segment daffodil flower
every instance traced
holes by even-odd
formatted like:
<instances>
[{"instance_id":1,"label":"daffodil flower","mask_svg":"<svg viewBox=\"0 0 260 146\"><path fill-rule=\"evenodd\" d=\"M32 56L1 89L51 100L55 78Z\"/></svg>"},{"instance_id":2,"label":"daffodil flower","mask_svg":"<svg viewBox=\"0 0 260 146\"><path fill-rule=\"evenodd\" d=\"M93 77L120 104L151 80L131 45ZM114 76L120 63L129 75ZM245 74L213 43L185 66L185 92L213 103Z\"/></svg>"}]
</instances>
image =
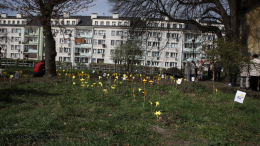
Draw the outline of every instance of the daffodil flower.
<instances>
[{"instance_id":1,"label":"daffodil flower","mask_svg":"<svg viewBox=\"0 0 260 146\"><path fill-rule=\"evenodd\" d=\"M183 80L186 81L186 79Z\"/></svg>"},{"instance_id":2,"label":"daffodil flower","mask_svg":"<svg viewBox=\"0 0 260 146\"><path fill-rule=\"evenodd\" d=\"M139 88L139 92L143 89Z\"/></svg>"},{"instance_id":3,"label":"daffodil flower","mask_svg":"<svg viewBox=\"0 0 260 146\"><path fill-rule=\"evenodd\" d=\"M20 71L20 75L21 74L24 72Z\"/></svg>"},{"instance_id":4,"label":"daffodil flower","mask_svg":"<svg viewBox=\"0 0 260 146\"><path fill-rule=\"evenodd\" d=\"M144 94L145 97L148 91L147 90L143 92Z\"/></svg>"},{"instance_id":5,"label":"daffodil flower","mask_svg":"<svg viewBox=\"0 0 260 146\"><path fill-rule=\"evenodd\" d=\"M159 111L157 111L154 113L157 117L157 119L160 114L161 116L161 112Z\"/></svg>"},{"instance_id":6,"label":"daffodil flower","mask_svg":"<svg viewBox=\"0 0 260 146\"><path fill-rule=\"evenodd\" d=\"M106 93L108 93L107 90L108 89L104 89L102 90Z\"/></svg>"},{"instance_id":7,"label":"daffodil flower","mask_svg":"<svg viewBox=\"0 0 260 146\"><path fill-rule=\"evenodd\" d=\"M73 82L73 86L74 85L77 83Z\"/></svg>"},{"instance_id":8,"label":"daffodil flower","mask_svg":"<svg viewBox=\"0 0 260 146\"><path fill-rule=\"evenodd\" d=\"M156 108L159 104L159 103L157 100L156 104Z\"/></svg>"},{"instance_id":9,"label":"daffodil flower","mask_svg":"<svg viewBox=\"0 0 260 146\"><path fill-rule=\"evenodd\" d=\"M215 89L216 93L218 92L218 89Z\"/></svg>"},{"instance_id":10,"label":"daffodil flower","mask_svg":"<svg viewBox=\"0 0 260 146\"><path fill-rule=\"evenodd\" d=\"M152 86L153 82L151 79L149 82Z\"/></svg>"},{"instance_id":11,"label":"daffodil flower","mask_svg":"<svg viewBox=\"0 0 260 146\"><path fill-rule=\"evenodd\" d=\"M74 79L75 79L75 76L71 77Z\"/></svg>"},{"instance_id":12,"label":"daffodil flower","mask_svg":"<svg viewBox=\"0 0 260 146\"><path fill-rule=\"evenodd\" d=\"M67 74L66 72L65 76L69 75Z\"/></svg>"},{"instance_id":13,"label":"daffodil flower","mask_svg":"<svg viewBox=\"0 0 260 146\"><path fill-rule=\"evenodd\" d=\"M26 74L24 76L26 79L28 75Z\"/></svg>"},{"instance_id":14,"label":"daffodil flower","mask_svg":"<svg viewBox=\"0 0 260 146\"><path fill-rule=\"evenodd\" d=\"M152 106L153 103L150 101L149 102Z\"/></svg>"},{"instance_id":15,"label":"daffodil flower","mask_svg":"<svg viewBox=\"0 0 260 146\"><path fill-rule=\"evenodd\" d=\"M81 77L80 81L83 82L86 80L82 78Z\"/></svg>"},{"instance_id":16,"label":"daffodil flower","mask_svg":"<svg viewBox=\"0 0 260 146\"><path fill-rule=\"evenodd\" d=\"M93 85L90 86L93 88Z\"/></svg>"},{"instance_id":17,"label":"daffodil flower","mask_svg":"<svg viewBox=\"0 0 260 146\"><path fill-rule=\"evenodd\" d=\"M143 79L144 85L147 80L145 79Z\"/></svg>"},{"instance_id":18,"label":"daffodil flower","mask_svg":"<svg viewBox=\"0 0 260 146\"><path fill-rule=\"evenodd\" d=\"M115 87L115 86L111 86L111 87L114 91Z\"/></svg>"},{"instance_id":19,"label":"daffodil flower","mask_svg":"<svg viewBox=\"0 0 260 146\"><path fill-rule=\"evenodd\" d=\"M13 75L10 75L10 79L14 78L13 77Z\"/></svg>"},{"instance_id":20,"label":"daffodil flower","mask_svg":"<svg viewBox=\"0 0 260 146\"><path fill-rule=\"evenodd\" d=\"M85 82L85 84L88 84L88 82Z\"/></svg>"},{"instance_id":21,"label":"daffodil flower","mask_svg":"<svg viewBox=\"0 0 260 146\"><path fill-rule=\"evenodd\" d=\"M133 94L133 97L135 97L135 94Z\"/></svg>"},{"instance_id":22,"label":"daffodil flower","mask_svg":"<svg viewBox=\"0 0 260 146\"><path fill-rule=\"evenodd\" d=\"M85 87L85 84L80 85L83 87Z\"/></svg>"},{"instance_id":23,"label":"daffodil flower","mask_svg":"<svg viewBox=\"0 0 260 146\"><path fill-rule=\"evenodd\" d=\"M102 82L99 82L99 83L102 88Z\"/></svg>"},{"instance_id":24,"label":"daffodil flower","mask_svg":"<svg viewBox=\"0 0 260 146\"><path fill-rule=\"evenodd\" d=\"M117 79L118 79L118 76L114 77Z\"/></svg>"},{"instance_id":25,"label":"daffodil flower","mask_svg":"<svg viewBox=\"0 0 260 146\"><path fill-rule=\"evenodd\" d=\"M65 70L62 71L65 72Z\"/></svg>"},{"instance_id":26,"label":"daffodil flower","mask_svg":"<svg viewBox=\"0 0 260 146\"><path fill-rule=\"evenodd\" d=\"M99 76L99 80L100 79L103 77Z\"/></svg>"}]
</instances>

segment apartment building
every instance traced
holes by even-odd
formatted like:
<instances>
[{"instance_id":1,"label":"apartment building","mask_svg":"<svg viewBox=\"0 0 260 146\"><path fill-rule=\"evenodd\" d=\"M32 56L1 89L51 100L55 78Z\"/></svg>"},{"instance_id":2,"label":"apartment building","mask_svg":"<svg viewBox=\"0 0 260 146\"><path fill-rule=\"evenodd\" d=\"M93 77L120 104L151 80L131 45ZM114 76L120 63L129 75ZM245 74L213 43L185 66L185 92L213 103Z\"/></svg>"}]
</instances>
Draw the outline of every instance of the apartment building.
<instances>
[{"instance_id":1,"label":"apartment building","mask_svg":"<svg viewBox=\"0 0 260 146\"><path fill-rule=\"evenodd\" d=\"M71 16L69 12L64 12L64 14L57 19L51 19L52 31L56 44L56 53L57 51L56 61L67 62L71 63L74 66L81 64L88 66L91 63L115 63L110 59L115 47L128 40L134 41L139 46L143 52L143 57L139 59L139 65L143 65L147 66L165 68L175 67L180 68L184 68L186 61L196 60L200 60L205 57L200 48L204 45L212 46L211 44L207 44L208 40L213 40L216 35L209 33L203 33L197 29L194 25L181 23L172 22L166 17L163 19L151 19L147 20L143 17L139 20L146 24L146 28L132 28L132 18L128 17L119 17L119 14L114 14L111 16L99 16L95 13L92 13L91 16ZM0 25L0 44L3 49L2 56L9 58L41 59L44 58L44 39L42 27L38 22L33 25L27 25L28 19L23 19L19 13L15 16L7 16L7 14L1 14ZM216 26L223 27L220 23L215 23ZM208 22L200 22L206 26Z\"/></svg>"}]
</instances>

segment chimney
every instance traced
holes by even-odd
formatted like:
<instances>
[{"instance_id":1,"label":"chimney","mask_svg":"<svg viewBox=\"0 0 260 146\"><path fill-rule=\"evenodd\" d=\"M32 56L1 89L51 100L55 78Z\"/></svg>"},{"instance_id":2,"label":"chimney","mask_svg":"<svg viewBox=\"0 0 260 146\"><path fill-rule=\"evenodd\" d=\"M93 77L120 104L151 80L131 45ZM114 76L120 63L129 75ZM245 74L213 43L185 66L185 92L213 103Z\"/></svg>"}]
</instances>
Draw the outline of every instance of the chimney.
<instances>
[{"instance_id":1,"label":"chimney","mask_svg":"<svg viewBox=\"0 0 260 146\"><path fill-rule=\"evenodd\" d=\"M64 12L63 14L63 18L69 18L70 16L70 12Z\"/></svg>"},{"instance_id":2,"label":"chimney","mask_svg":"<svg viewBox=\"0 0 260 146\"><path fill-rule=\"evenodd\" d=\"M92 13L91 15L91 19L97 18L97 13Z\"/></svg>"},{"instance_id":3,"label":"chimney","mask_svg":"<svg viewBox=\"0 0 260 146\"><path fill-rule=\"evenodd\" d=\"M7 18L9 16L5 13L2 13L1 16L1 18Z\"/></svg>"},{"instance_id":4,"label":"chimney","mask_svg":"<svg viewBox=\"0 0 260 146\"><path fill-rule=\"evenodd\" d=\"M119 14L117 13L113 13L113 19L118 19L119 18Z\"/></svg>"},{"instance_id":5,"label":"chimney","mask_svg":"<svg viewBox=\"0 0 260 146\"><path fill-rule=\"evenodd\" d=\"M17 13L16 16L16 18L22 18L22 15L19 13Z\"/></svg>"}]
</instances>

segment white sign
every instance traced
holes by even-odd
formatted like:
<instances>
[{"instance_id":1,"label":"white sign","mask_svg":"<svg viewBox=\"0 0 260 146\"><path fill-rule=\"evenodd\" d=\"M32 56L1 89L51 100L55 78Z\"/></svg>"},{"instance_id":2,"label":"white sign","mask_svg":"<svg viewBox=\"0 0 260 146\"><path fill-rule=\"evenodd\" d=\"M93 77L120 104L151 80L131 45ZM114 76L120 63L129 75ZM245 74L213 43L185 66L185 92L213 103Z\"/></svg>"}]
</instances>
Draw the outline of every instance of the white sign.
<instances>
[{"instance_id":1,"label":"white sign","mask_svg":"<svg viewBox=\"0 0 260 146\"><path fill-rule=\"evenodd\" d=\"M103 75L105 78L107 74L105 73Z\"/></svg>"},{"instance_id":2,"label":"white sign","mask_svg":"<svg viewBox=\"0 0 260 146\"><path fill-rule=\"evenodd\" d=\"M181 84L182 80L180 79L178 79L177 84Z\"/></svg>"},{"instance_id":3,"label":"white sign","mask_svg":"<svg viewBox=\"0 0 260 146\"><path fill-rule=\"evenodd\" d=\"M19 79L20 72L19 74L18 70L16 73L15 71L15 79Z\"/></svg>"},{"instance_id":4,"label":"white sign","mask_svg":"<svg viewBox=\"0 0 260 146\"><path fill-rule=\"evenodd\" d=\"M94 69L92 73L95 73Z\"/></svg>"},{"instance_id":5,"label":"white sign","mask_svg":"<svg viewBox=\"0 0 260 146\"><path fill-rule=\"evenodd\" d=\"M195 77L190 78L193 80L191 81L195 81Z\"/></svg>"},{"instance_id":6,"label":"white sign","mask_svg":"<svg viewBox=\"0 0 260 146\"><path fill-rule=\"evenodd\" d=\"M164 75L162 75L161 78L164 78Z\"/></svg>"},{"instance_id":7,"label":"white sign","mask_svg":"<svg viewBox=\"0 0 260 146\"><path fill-rule=\"evenodd\" d=\"M126 77L123 77L123 80L126 80Z\"/></svg>"},{"instance_id":8,"label":"white sign","mask_svg":"<svg viewBox=\"0 0 260 146\"><path fill-rule=\"evenodd\" d=\"M246 93L241 91L237 90L237 93L236 93L234 101L241 103L243 103Z\"/></svg>"}]
</instances>

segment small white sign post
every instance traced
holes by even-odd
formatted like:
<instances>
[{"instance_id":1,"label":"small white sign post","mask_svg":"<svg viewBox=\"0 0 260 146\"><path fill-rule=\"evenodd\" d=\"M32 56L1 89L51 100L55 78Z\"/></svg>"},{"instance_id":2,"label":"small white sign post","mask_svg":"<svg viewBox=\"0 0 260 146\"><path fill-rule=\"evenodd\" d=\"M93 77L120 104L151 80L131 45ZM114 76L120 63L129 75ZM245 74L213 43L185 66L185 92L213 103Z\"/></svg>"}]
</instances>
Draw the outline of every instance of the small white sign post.
<instances>
[{"instance_id":1,"label":"small white sign post","mask_svg":"<svg viewBox=\"0 0 260 146\"><path fill-rule=\"evenodd\" d=\"M177 84L181 84L182 80L183 79L178 79Z\"/></svg>"},{"instance_id":2,"label":"small white sign post","mask_svg":"<svg viewBox=\"0 0 260 146\"><path fill-rule=\"evenodd\" d=\"M193 80L191 81L195 81L195 77L190 78Z\"/></svg>"},{"instance_id":3,"label":"small white sign post","mask_svg":"<svg viewBox=\"0 0 260 146\"><path fill-rule=\"evenodd\" d=\"M246 93L241 91L237 90L234 101L232 108L233 111L234 102L235 103L236 102L243 103L244 99L245 99Z\"/></svg>"},{"instance_id":4,"label":"small white sign post","mask_svg":"<svg viewBox=\"0 0 260 146\"><path fill-rule=\"evenodd\" d=\"M95 73L95 71L94 69L92 73Z\"/></svg>"}]
</instances>

